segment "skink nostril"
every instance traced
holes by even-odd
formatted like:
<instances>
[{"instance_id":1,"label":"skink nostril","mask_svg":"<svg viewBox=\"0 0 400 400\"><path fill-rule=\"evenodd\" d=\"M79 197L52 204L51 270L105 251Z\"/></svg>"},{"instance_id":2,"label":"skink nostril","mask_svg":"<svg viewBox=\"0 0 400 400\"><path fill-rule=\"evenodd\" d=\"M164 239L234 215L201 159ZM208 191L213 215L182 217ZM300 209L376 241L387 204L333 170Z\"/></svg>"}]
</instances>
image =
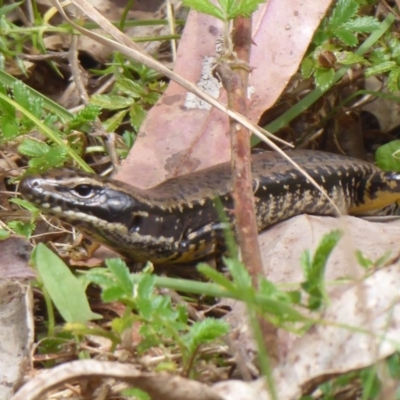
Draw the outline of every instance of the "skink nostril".
<instances>
[{"instance_id":1,"label":"skink nostril","mask_svg":"<svg viewBox=\"0 0 400 400\"><path fill-rule=\"evenodd\" d=\"M31 197L32 193L32 190L40 188L41 184L39 179L31 177L26 177L21 180L21 181L19 185L19 189L22 194L23 195L27 197Z\"/></svg>"}]
</instances>

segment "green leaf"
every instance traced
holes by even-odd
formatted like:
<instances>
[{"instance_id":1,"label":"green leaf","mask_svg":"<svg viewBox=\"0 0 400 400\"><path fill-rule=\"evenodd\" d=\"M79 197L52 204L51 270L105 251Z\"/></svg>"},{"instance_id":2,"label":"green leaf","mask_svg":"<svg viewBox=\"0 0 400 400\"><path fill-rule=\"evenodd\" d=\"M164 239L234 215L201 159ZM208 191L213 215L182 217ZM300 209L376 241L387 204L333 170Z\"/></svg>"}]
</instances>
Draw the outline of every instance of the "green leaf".
<instances>
[{"instance_id":1,"label":"green leaf","mask_svg":"<svg viewBox=\"0 0 400 400\"><path fill-rule=\"evenodd\" d=\"M7 226L11 228L16 234L23 236L29 239L31 235L35 228L35 224L31 222L13 221L7 222Z\"/></svg>"},{"instance_id":2,"label":"green leaf","mask_svg":"<svg viewBox=\"0 0 400 400\"><path fill-rule=\"evenodd\" d=\"M382 383L377 373L377 366L373 365L372 367L364 369L360 371L361 384L363 389L363 398L368 399L378 399L380 394L382 393ZM398 398L397 396L393 396L394 398Z\"/></svg>"},{"instance_id":3,"label":"green leaf","mask_svg":"<svg viewBox=\"0 0 400 400\"><path fill-rule=\"evenodd\" d=\"M130 107L135 101L132 99L116 95L102 95L98 94L91 97L91 103L105 109L112 110L117 110Z\"/></svg>"},{"instance_id":4,"label":"green leaf","mask_svg":"<svg viewBox=\"0 0 400 400\"><path fill-rule=\"evenodd\" d=\"M117 333L121 334L127 329L131 327L137 318L133 315L124 315L124 317L118 318L114 318L111 322L112 330Z\"/></svg>"},{"instance_id":5,"label":"green leaf","mask_svg":"<svg viewBox=\"0 0 400 400\"><path fill-rule=\"evenodd\" d=\"M27 87L27 86L20 81L16 81L12 86L14 99L18 104L26 110L30 112L35 118L41 119L43 114L43 98L39 96L35 96ZM29 119L23 116L22 123L27 129L34 126L34 123Z\"/></svg>"},{"instance_id":6,"label":"green leaf","mask_svg":"<svg viewBox=\"0 0 400 400\"><path fill-rule=\"evenodd\" d=\"M335 56L337 57L337 62L344 65L351 65L356 63L363 64L369 64L369 62L363 57L352 52L347 51L344 51L340 52L335 52Z\"/></svg>"},{"instance_id":7,"label":"green leaf","mask_svg":"<svg viewBox=\"0 0 400 400\"><path fill-rule=\"evenodd\" d=\"M236 286L241 290L243 294L249 295L253 294L254 289L251 281L251 277L249 273L242 262L237 259L229 258L223 258L225 264L232 276L233 281Z\"/></svg>"},{"instance_id":8,"label":"green leaf","mask_svg":"<svg viewBox=\"0 0 400 400\"><path fill-rule=\"evenodd\" d=\"M15 3L14 3L2 6L0 9L0 17L3 16L17 8L22 4L23 4L23 1Z\"/></svg>"},{"instance_id":9,"label":"green leaf","mask_svg":"<svg viewBox=\"0 0 400 400\"><path fill-rule=\"evenodd\" d=\"M133 104L129 111L130 118L131 124L137 132L139 129L143 122L146 116L146 113L141 105L137 104Z\"/></svg>"},{"instance_id":10,"label":"green leaf","mask_svg":"<svg viewBox=\"0 0 400 400\"><path fill-rule=\"evenodd\" d=\"M324 91L328 89L333 83L335 72L333 68L320 68L322 67L315 69L315 82L317 87Z\"/></svg>"},{"instance_id":11,"label":"green leaf","mask_svg":"<svg viewBox=\"0 0 400 400\"><path fill-rule=\"evenodd\" d=\"M378 167L385 171L400 171L400 140L395 140L379 147L376 152L375 157Z\"/></svg>"},{"instance_id":12,"label":"green leaf","mask_svg":"<svg viewBox=\"0 0 400 400\"><path fill-rule=\"evenodd\" d=\"M33 214L39 214L39 209L33 205L33 204L28 201L24 199L18 198L13 198L9 200L11 202L18 205L23 208L27 210Z\"/></svg>"},{"instance_id":13,"label":"green leaf","mask_svg":"<svg viewBox=\"0 0 400 400\"><path fill-rule=\"evenodd\" d=\"M366 258L360 250L356 250L355 254L357 259L357 261L359 264L361 266L366 269L367 269L371 268L374 264L373 261L368 258Z\"/></svg>"},{"instance_id":14,"label":"green leaf","mask_svg":"<svg viewBox=\"0 0 400 400\"><path fill-rule=\"evenodd\" d=\"M116 283L123 291L125 295L129 296L133 296L133 283L131 277L130 272L124 261L118 258L114 258L112 259L107 259L105 263L108 268L114 276Z\"/></svg>"},{"instance_id":15,"label":"green leaf","mask_svg":"<svg viewBox=\"0 0 400 400\"><path fill-rule=\"evenodd\" d=\"M347 22L341 26L341 28L350 31L359 33L370 32L371 32L379 28L380 22L375 18L370 16L366 16L364 17L360 17L353 20Z\"/></svg>"},{"instance_id":16,"label":"green leaf","mask_svg":"<svg viewBox=\"0 0 400 400\"><path fill-rule=\"evenodd\" d=\"M119 301L123 301L127 299L131 301L133 297L133 283L131 274L124 261L116 258L114 259L107 259L105 262L108 269L96 269L89 271L89 273L85 275L85 279L89 282L92 282L98 285L102 288L102 298L104 302Z\"/></svg>"},{"instance_id":17,"label":"green leaf","mask_svg":"<svg viewBox=\"0 0 400 400\"><path fill-rule=\"evenodd\" d=\"M40 157L32 158L28 163L30 168L34 171L41 171L62 166L66 162L68 158L68 149L59 147L52 147L46 154Z\"/></svg>"},{"instance_id":18,"label":"green leaf","mask_svg":"<svg viewBox=\"0 0 400 400\"><path fill-rule=\"evenodd\" d=\"M109 287L105 289L103 289L102 294L102 300L105 302L112 302L119 301L124 298L126 294L122 287L116 286L112 286L114 287Z\"/></svg>"},{"instance_id":19,"label":"green leaf","mask_svg":"<svg viewBox=\"0 0 400 400\"><path fill-rule=\"evenodd\" d=\"M156 92L150 91L152 92L144 93L141 97L142 103L146 103L150 105L154 105L158 100L160 98L160 94Z\"/></svg>"},{"instance_id":20,"label":"green leaf","mask_svg":"<svg viewBox=\"0 0 400 400\"><path fill-rule=\"evenodd\" d=\"M43 101L44 105L46 109L51 111L50 115L54 113L54 114L58 116L61 120L66 121L70 120L72 118L72 114L70 113L64 108L35 90L27 86L26 87L32 96L41 97ZM0 69L0 82L9 87L12 87L16 80L20 80ZM2 39L5 35L0 35L0 44ZM0 90L0 93L7 94ZM5 45L3 41L3 49ZM13 3L14 6L17 3Z\"/></svg>"},{"instance_id":21,"label":"green leaf","mask_svg":"<svg viewBox=\"0 0 400 400\"><path fill-rule=\"evenodd\" d=\"M68 124L68 130L85 130L85 125L93 122L99 116L101 109L99 106L92 104L88 104L85 108L81 110L76 114Z\"/></svg>"},{"instance_id":22,"label":"green leaf","mask_svg":"<svg viewBox=\"0 0 400 400\"><path fill-rule=\"evenodd\" d=\"M0 229L0 240L4 240L10 237L10 232L4 229Z\"/></svg>"},{"instance_id":23,"label":"green leaf","mask_svg":"<svg viewBox=\"0 0 400 400\"><path fill-rule=\"evenodd\" d=\"M392 252L391 250L388 250L381 256L376 260L374 262L375 268L380 268L382 267L389 262L390 258L391 258Z\"/></svg>"},{"instance_id":24,"label":"green leaf","mask_svg":"<svg viewBox=\"0 0 400 400\"><path fill-rule=\"evenodd\" d=\"M130 79L129 79L122 77L117 80L115 89L120 91L129 96L136 99L140 98L143 94L143 87L138 83Z\"/></svg>"},{"instance_id":25,"label":"green leaf","mask_svg":"<svg viewBox=\"0 0 400 400\"><path fill-rule=\"evenodd\" d=\"M388 79L387 84L389 91L394 92L398 91L400 88L400 67L398 67L390 71Z\"/></svg>"},{"instance_id":26,"label":"green leaf","mask_svg":"<svg viewBox=\"0 0 400 400\"><path fill-rule=\"evenodd\" d=\"M71 322L86 323L91 320L103 318L102 316L91 311L86 294L81 283L72 273L63 261L46 247L46 245L39 243L32 254L32 259L40 277L40 279L58 310L66 322Z\"/></svg>"},{"instance_id":27,"label":"green leaf","mask_svg":"<svg viewBox=\"0 0 400 400\"><path fill-rule=\"evenodd\" d=\"M269 298L272 300L283 302L290 304L292 303L292 297L286 292L279 289L275 284L263 277L261 277L259 281L259 292L260 294Z\"/></svg>"},{"instance_id":28,"label":"green leaf","mask_svg":"<svg viewBox=\"0 0 400 400\"><path fill-rule=\"evenodd\" d=\"M137 290L137 295L136 297L143 299L151 299L153 295L154 292L155 276L146 274L147 275L142 275L139 282L138 281Z\"/></svg>"},{"instance_id":29,"label":"green leaf","mask_svg":"<svg viewBox=\"0 0 400 400\"><path fill-rule=\"evenodd\" d=\"M183 338L183 340L186 344L190 353L193 353L200 345L204 344L209 343L224 335L226 335L229 331L229 324L222 320L218 320L211 318L207 318L203 320L196 322L191 326L190 330Z\"/></svg>"},{"instance_id":30,"label":"green leaf","mask_svg":"<svg viewBox=\"0 0 400 400\"><path fill-rule=\"evenodd\" d=\"M310 78L315 69L315 61L309 57L307 57L303 59L301 66L301 72L303 79L307 79Z\"/></svg>"},{"instance_id":31,"label":"green leaf","mask_svg":"<svg viewBox=\"0 0 400 400\"><path fill-rule=\"evenodd\" d=\"M152 348L156 348L160 347L160 344L164 337L163 333L166 331L161 331L161 328L157 329L158 330L153 329L149 329L149 324L144 324L140 327L139 332L143 339L142 338L140 342L136 349L140 355L147 350Z\"/></svg>"},{"instance_id":32,"label":"green leaf","mask_svg":"<svg viewBox=\"0 0 400 400\"><path fill-rule=\"evenodd\" d=\"M305 250L301 256L301 264L305 266L309 266L310 269L311 267L312 262L311 258L311 255L309 250Z\"/></svg>"},{"instance_id":33,"label":"green leaf","mask_svg":"<svg viewBox=\"0 0 400 400\"><path fill-rule=\"evenodd\" d=\"M390 61L391 60L391 56L388 52L386 48L381 47L379 48L373 49L368 57L371 64L378 64L382 63L386 61Z\"/></svg>"},{"instance_id":34,"label":"green leaf","mask_svg":"<svg viewBox=\"0 0 400 400\"><path fill-rule=\"evenodd\" d=\"M397 39L394 39L390 40L389 44L388 44L391 51L391 57L394 59L400 57L400 41Z\"/></svg>"},{"instance_id":35,"label":"green leaf","mask_svg":"<svg viewBox=\"0 0 400 400\"><path fill-rule=\"evenodd\" d=\"M324 45L329 39L332 35L330 31L328 33L328 31L324 25L325 24L321 24L320 28L315 32L313 39L313 44L317 47Z\"/></svg>"},{"instance_id":36,"label":"green leaf","mask_svg":"<svg viewBox=\"0 0 400 400\"><path fill-rule=\"evenodd\" d=\"M122 135L122 137L126 146L127 146L129 150L133 145L135 141L136 137L135 133L133 132L128 131L124 131Z\"/></svg>"},{"instance_id":37,"label":"green leaf","mask_svg":"<svg viewBox=\"0 0 400 400\"><path fill-rule=\"evenodd\" d=\"M199 12L206 14L211 15L221 20L226 20L226 16L220 8L219 8L213 4L208 0L183 0L183 5L192 9Z\"/></svg>"},{"instance_id":38,"label":"green leaf","mask_svg":"<svg viewBox=\"0 0 400 400\"><path fill-rule=\"evenodd\" d=\"M14 107L7 101L2 99L0 99L0 109L2 116L7 116L11 118L16 118L16 111ZM4 85L0 85L0 93L1 93L8 97L8 93L6 87L5 89Z\"/></svg>"},{"instance_id":39,"label":"green leaf","mask_svg":"<svg viewBox=\"0 0 400 400\"><path fill-rule=\"evenodd\" d=\"M151 400L151 396L147 393L140 389L136 388L127 388L129 389L124 389L122 392L123 396L124 396L136 399L137 400Z\"/></svg>"},{"instance_id":40,"label":"green leaf","mask_svg":"<svg viewBox=\"0 0 400 400\"><path fill-rule=\"evenodd\" d=\"M138 297L136 300L136 307L139 314L142 317L146 320L150 322L153 315L154 311L155 302L147 298L142 298Z\"/></svg>"},{"instance_id":41,"label":"green leaf","mask_svg":"<svg viewBox=\"0 0 400 400\"><path fill-rule=\"evenodd\" d=\"M141 83L148 84L150 88L153 84L157 85L160 84L153 81L160 79L160 73L150 68L149 68L142 63L131 60L131 62L126 66L130 69L134 71L134 73L139 75ZM126 63L125 59L121 58L121 63ZM162 85L164 84L166 83L162 83Z\"/></svg>"},{"instance_id":42,"label":"green leaf","mask_svg":"<svg viewBox=\"0 0 400 400\"><path fill-rule=\"evenodd\" d=\"M28 138L24 138L22 142L18 147L18 151L22 154L29 157L36 157L45 156L50 150L50 146L48 145L44 142Z\"/></svg>"},{"instance_id":43,"label":"green leaf","mask_svg":"<svg viewBox=\"0 0 400 400\"><path fill-rule=\"evenodd\" d=\"M397 381L400 377L400 354L396 351L393 355L386 359L386 365L385 367L387 368L391 378L395 378ZM398 389L397 392L398 394Z\"/></svg>"},{"instance_id":44,"label":"green leaf","mask_svg":"<svg viewBox=\"0 0 400 400\"><path fill-rule=\"evenodd\" d=\"M334 29L339 27L350 20L354 16L355 16L358 10L359 6L356 1L352 0L338 0L330 18L328 22L328 29Z\"/></svg>"},{"instance_id":45,"label":"green leaf","mask_svg":"<svg viewBox=\"0 0 400 400\"><path fill-rule=\"evenodd\" d=\"M343 232L339 230L334 230L323 237L318 247L315 252L312 262L311 267L308 272L307 279L313 281L319 281L323 279L324 269L327 261L332 251L339 241L342 236L343 236Z\"/></svg>"},{"instance_id":46,"label":"green leaf","mask_svg":"<svg viewBox=\"0 0 400 400\"><path fill-rule=\"evenodd\" d=\"M324 278L326 263L331 253L344 233L339 230L334 230L324 236L315 252L312 261L306 251L303 255L301 260L303 269L306 279L307 280L301 284L302 288L310 295L309 300L309 308L313 310L320 308L325 298L325 289Z\"/></svg>"},{"instance_id":47,"label":"green leaf","mask_svg":"<svg viewBox=\"0 0 400 400\"><path fill-rule=\"evenodd\" d=\"M128 111L129 110L125 109L115 113L112 117L103 122L104 129L108 132L113 132L120 126Z\"/></svg>"},{"instance_id":48,"label":"green leaf","mask_svg":"<svg viewBox=\"0 0 400 400\"><path fill-rule=\"evenodd\" d=\"M103 268L94 268L89 270L89 272L85 275L85 279L89 282L93 283L99 286L104 290L113 287L115 283L115 281L108 270Z\"/></svg>"},{"instance_id":49,"label":"green leaf","mask_svg":"<svg viewBox=\"0 0 400 400\"><path fill-rule=\"evenodd\" d=\"M376 65L374 65L368 68L365 72L365 76L367 77L378 74L382 74L388 72L397 67L397 63L394 61L386 61Z\"/></svg>"},{"instance_id":50,"label":"green leaf","mask_svg":"<svg viewBox=\"0 0 400 400\"><path fill-rule=\"evenodd\" d=\"M302 294L300 290L294 290L290 291L287 291L286 293L290 298L292 303L295 304L300 304L302 299Z\"/></svg>"},{"instance_id":51,"label":"green leaf","mask_svg":"<svg viewBox=\"0 0 400 400\"><path fill-rule=\"evenodd\" d=\"M205 263L199 263L197 266L197 270L202 274L208 279L211 280L227 290L233 292L234 294L235 290L235 286L231 280L229 279L223 274Z\"/></svg>"},{"instance_id":52,"label":"green leaf","mask_svg":"<svg viewBox=\"0 0 400 400\"><path fill-rule=\"evenodd\" d=\"M347 45L351 47L356 46L358 42L357 36L351 32L346 29L339 29L339 28L332 31L333 35L335 36Z\"/></svg>"},{"instance_id":53,"label":"green leaf","mask_svg":"<svg viewBox=\"0 0 400 400\"><path fill-rule=\"evenodd\" d=\"M218 0L228 20L233 19L239 16L250 17L252 13L256 11L259 5L260 4L265 2L265 0L239 0L241 1L233 0Z\"/></svg>"},{"instance_id":54,"label":"green leaf","mask_svg":"<svg viewBox=\"0 0 400 400\"><path fill-rule=\"evenodd\" d=\"M5 115L0 116L0 130L1 134L5 140L10 140L16 137L20 134L20 128L15 116L9 116L11 115L3 114Z\"/></svg>"}]
</instances>

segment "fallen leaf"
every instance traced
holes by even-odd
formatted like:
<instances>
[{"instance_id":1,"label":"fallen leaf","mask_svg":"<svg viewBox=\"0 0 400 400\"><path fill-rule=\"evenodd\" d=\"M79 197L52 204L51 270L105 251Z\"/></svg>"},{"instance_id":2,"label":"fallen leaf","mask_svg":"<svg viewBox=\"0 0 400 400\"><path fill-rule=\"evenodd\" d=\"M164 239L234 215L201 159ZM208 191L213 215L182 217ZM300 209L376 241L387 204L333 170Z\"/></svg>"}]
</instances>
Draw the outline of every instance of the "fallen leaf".
<instances>
[{"instance_id":1,"label":"fallen leaf","mask_svg":"<svg viewBox=\"0 0 400 400\"><path fill-rule=\"evenodd\" d=\"M8 399L13 395L14 391L21 383L30 360L30 353L34 338L33 307L32 294L30 286L26 283L8 280L0 280L0 319L1 323L0 336L0 399Z\"/></svg>"},{"instance_id":2,"label":"fallen leaf","mask_svg":"<svg viewBox=\"0 0 400 400\"><path fill-rule=\"evenodd\" d=\"M400 268L398 246L400 239L400 220L384 223L371 222L351 216L337 218L301 215L274 226L259 237L266 277L276 283L295 284L299 285L304 279L300 261L301 254L308 249L312 255L323 235L333 230L342 229L345 233L328 260L326 268L326 276L329 305L321 315L314 313L309 316L322 320L301 337L283 330L278 330L278 352L280 359L273 373L277 392L280 400L297 399L311 388L332 376L341 374L369 366L397 351L400 331L400 309L399 302ZM246 318L246 309L241 302L225 302L233 309L226 317L232 327L231 339L241 350L241 354L248 355L248 362L253 362L257 352ZM374 261L387 254L394 265L386 266L366 277L367 271L358 264L355 255L355 250L360 250L366 258ZM264 396L268 395L264 387ZM336 281L342 277L346 280Z\"/></svg>"},{"instance_id":3,"label":"fallen leaf","mask_svg":"<svg viewBox=\"0 0 400 400\"><path fill-rule=\"evenodd\" d=\"M121 180L139 187L151 187L168 178L187 173L229 160L230 154L227 116L218 110L209 108L207 104L195 100L194 96L172 81L163 96L151 110L142 126L136 142L116 177ZM271 0L261 5L253 17L253 43L250 62L252 70L249 83L251 95L248 118L256 123L263 112L274 104L297 69L308 47L313 35L332 0L325 0L317 2L306 2L299 0ZM225 104L225 92L221 91L217 81L212 75L212 67L216 57L216 43L222 36L222 22L212 17L192 11L189 15L179 46L177 59L174 71L207 91Z\"/></svg>"}]
</instances>

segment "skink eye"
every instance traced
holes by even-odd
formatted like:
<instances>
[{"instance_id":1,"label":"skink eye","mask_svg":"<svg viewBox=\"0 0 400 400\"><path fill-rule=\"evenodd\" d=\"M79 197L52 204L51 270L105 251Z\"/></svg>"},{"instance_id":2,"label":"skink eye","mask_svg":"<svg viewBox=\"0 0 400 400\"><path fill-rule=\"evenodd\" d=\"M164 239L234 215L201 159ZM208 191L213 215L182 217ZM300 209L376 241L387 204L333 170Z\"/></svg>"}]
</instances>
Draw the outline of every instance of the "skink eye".
<instances>
[{"instance_id":1,"label":"skink eye","mask_svg":"<svg viewBox=\"0 0 400 400\"><path fill-rule=\"evenodd\" d=\"M95 192L92 187L88 185L82 184L83 185L79 185L72 189L72 192L78 196L84 198L88 198L92 197L95 193Z\"/></svg>"}]
</instances>

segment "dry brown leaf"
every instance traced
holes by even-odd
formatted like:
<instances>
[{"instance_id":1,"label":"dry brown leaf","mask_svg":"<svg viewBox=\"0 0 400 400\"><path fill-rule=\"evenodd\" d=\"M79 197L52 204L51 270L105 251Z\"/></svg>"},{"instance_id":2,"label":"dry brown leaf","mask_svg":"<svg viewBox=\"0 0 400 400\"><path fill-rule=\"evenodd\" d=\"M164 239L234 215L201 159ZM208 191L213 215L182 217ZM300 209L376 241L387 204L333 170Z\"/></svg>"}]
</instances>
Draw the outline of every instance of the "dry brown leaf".
<instances>
[{"instance_id":1,"label":"dry brown leaf","mask_svg":"<svg viewBox=\"0 0 400 400\"><path fill-rule=\"evenodd\" d=\"M186 91L172 81L164 95L150 112L140 131L139 136L134 146L117 177L122 180L140 187L150 187L170 177L183 174L228 160L230 155L228 132L228 118L221 112L214 109L208 109L204 102L194 102L192 94L188 96ZM250 86L252 90L249 119L256 123L261 114L275 102L284 89L292 75L296 72L313 35L332 0L325 0L317 2L305 2L298 0L271 0L267 3L260 5L259 10L254 14L253 23L254 30L250 64L253 69L250 79ZM212 17L191 11L178 50L178 57L174 71L192 82L197 82L199 87L206 89L214 96L224 102L225 94L219 89L217 80L210 73L216 54L216 42L222 34L221 22ZM140 174L131 172L140 170Z\"/></svg>"},{"instance_id":2,"label":"dry brown leaf","mask_svg":"<svg viewBox=\"0 0 400 400\"><path fill-rule=\"evenodd\" d=\"M260 400L269 400L270 398L267 393L264 386L264 382L260 380L252 382L247 382L232 380L228 380L230 381L219 382L213 385L213 390L218 394L223 397L224 400L251 400L255 399Z\"/></svg>"},{"instance_id":3,"label":"dry brown leaf","mask_svg":"<svg viewBox=\"0 0 400 400\"><path fill-rule=\"evenodd\" d=\"M389 223L370 222L363 219L350 216L341 218L300 215L275 226L271 229L262 233L259 238L263 260L265 276L275 283L301 282L303 278L302 271L300 267L300 256L304 250L309 250L313 253L322 237L327 233L336 229L342 230L345 234L333 252L327 265L326 280L333 280L342 277L349 277L356 278L365 275L365 270L356 263L355 250L361 250L366 257L376 260L388 251L396 252L400 236L400 221L393 221Z\"/></svg>"},{"instance_id":4,"label":"dry brown leaf","mask_svg":"<svg viewBox=\"0 0 400 400\"><path fill-rule=\"evenodd\" d=\"M0 399L9 399L13 394L15 389L20 385L29 364L29 357L34 338L33 309L32 293L29 285L17 281L5 280L0 280L0 321L1 325L0 334Z\"/></svg>"},{"instance_id":5,"label":"dry brown leaf","mask_svg":"<svg viewBox=\"0 0 400 400\"><path fill-rule=\"evenodd\" d=\"M24 375L29 360L30 350L34 339L33 335L34 329L33 325L32 294L27 281L35 277L33 270L29 267L28 263L31 246L27 240L17 237L12 237L0 242L0 357L0 399L8 399L13 394L14 388L18 387Z\"/></svg>"},{"instance_id":6,"label":"dry brown leaf","mask_svg":"<svg viewBox=\"0 0 400 400\"><path fill-rule=\"evenodd\" d=\"M275 381L280 400L298 398L305 389L329 376L339 374L366 367L394 353L398 347L398 339L400 332L400 316L399 299L400 271L398 243L400 242L400 220L387 223L373 223L354 217L332 218L301 215L276 226L260 235L260 241L266 276L275 283L300 283L304 280L299 257L308 248L313 253L324 234L337 229L343 230L345 234L329 258L326 271L327 282L342 278L348 278L345 282L328 285L330 304L321 317L321 324L316 325L302 337L279 330L278 352L280 356L280 362L274 373ZM232 311L227 318L233 328L231 337L252 362L257 352L246 319L246 309L240 302L231 302ZM364 280L366 272L356 261L355 250L361 250L364 256L372 260L376 260L390 251L394 264L376 272ZM229 387L229 383L225 383L225 389Z\"/></svg>"},{"instance_id":7,"label":"dry brown leaf","mask_svg":"<svg viewBox=\"0 0 400 400\"><path fill-rule=\"evenodd\" d=\"M34 271L30 267L28 263L32 247L30 243L26 239L19 237L10 237L10 238L0 241L0 275L1 279L31 279L35 277Z\"/></svg>"},{"instance_id":8,"label":"dry brown leaf","mask_svg":"<svg viewBox=\"0 0 400 400\"><path fill-rule=\"evenodd\" d=\"M274 374L279 389L280 399L297 399L301 389L306 390L311 387L323 377L336 375L369 366L397 351L399 345L400 323L399 287L400 283L400 264L398 263L376 272L365 280L358 283L331 297L331 304L323 315L323 319L326 324L317 325L302 337L295 341L283 363L276 369Z\"/></svg>"}]
</instances>

